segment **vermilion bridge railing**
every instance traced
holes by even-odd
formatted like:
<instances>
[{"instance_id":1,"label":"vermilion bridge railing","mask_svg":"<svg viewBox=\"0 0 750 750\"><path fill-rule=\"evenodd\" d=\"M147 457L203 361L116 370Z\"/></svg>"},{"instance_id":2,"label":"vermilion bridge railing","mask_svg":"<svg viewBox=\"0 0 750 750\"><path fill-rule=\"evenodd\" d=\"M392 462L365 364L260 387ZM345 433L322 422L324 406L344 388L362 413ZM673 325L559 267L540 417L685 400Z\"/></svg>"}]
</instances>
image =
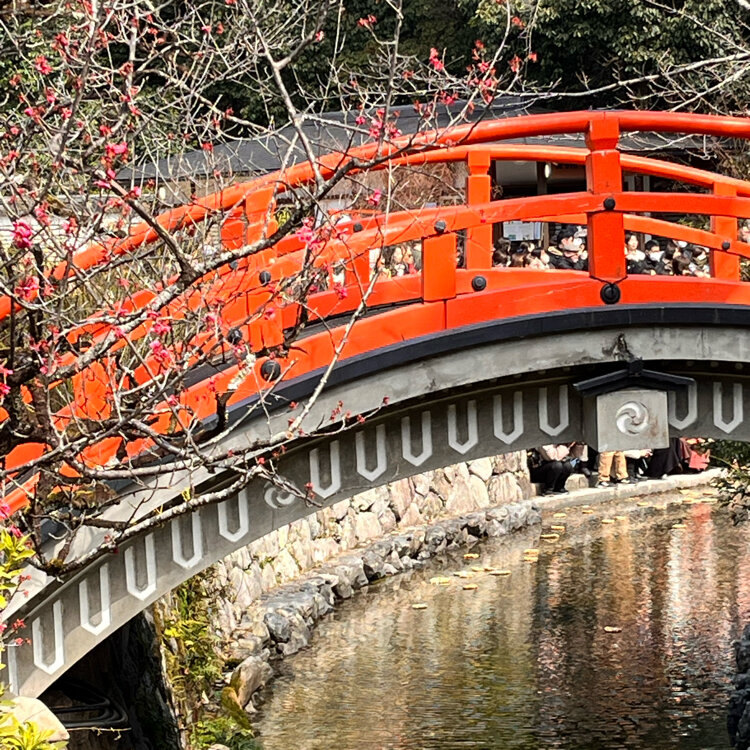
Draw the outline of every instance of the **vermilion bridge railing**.
<instances>
[{"instance_id":1,"label":"vermilion bridge railing","mask_svg":"<svg viewBox=\"0 0 750 750\"><path fill-rule=\"evenodd\" d=\"M620 134L639 131L750 139L750 119L653 112L577 112L526 116L478 123L383 144L371 144L323 157L317 165L320 176L327 179L349 159L365 160L388 151L393 157L378 167L464 161L468 170L464 204L378 214L337 225L335 235L318 248L312 263L324 269L341 264L346 271L342 288L319 292L304 301L311 320L329 319L327 329L304 336L304 347L285 348L285 332L297 322L301 303L275 299L275 285L299 272L309 260L309 249L296 234L229 266L233 251L275 233L273 206L280 193L314 182L315 172L309 162L233 187L158 217L161 226L174 231L223 213L222 242L228 263L208 278L201 292L189 291L162 309L162 314L177 319L206 303L219 308L221 333L237 328L251 351L261 354L248 373L243 362L230 365L211 375L211 392L230 393L229 407L270 388L273 380L288 380L327 367L343 340L347 314L357 309L371 280L370 249L417 240L422 241L422 273L377 282L366 301L373 313L357 321L346 334L339 360L474 323L619 303L655 306L671 303L750 306L750 286L740 282L740 257L750 258L750 245L737 240L737 218L750 217L750 182L657 159L623 154L618 149ZM492 267L493 224L518 220L586 224L589 272ZM624 251L625 230L654 234L700 245L710 249L710 278L628 276ZM496 160L533 161L585 165L587 189L581 192L492 201L490 167ZM96 362L74 378L75 401L57 414L58 428L79 417L94 419L108 417L112 385L105 366ZM158 232L146 224L134 227L127 239L84 248L71 264L52 269L52 277L80 273L158 239ZM216 401L207 397L205 379L180 392L178 402L155 404L153 429L165 433L175 424L212 416ZM6 469L18 470L18 481L6 497L14 511L21 507L34 483L33 466L48 447L37 442L17 446L5 458ZM623 171L674 180L705 192L623 192ZM586 148L507 144L503 140L574 133L585 134ZM123 438L111 437L84 451L84 460L104 466L120 451ZM72 343L85 332L95 344L111 335L113 327L93 318L68 336ZM704 231L647 214L708 215L711 227ZM132 294L121 306L123 316L154 303L159 289ZM136 383L146 382L160 372L160 362L149 356L132 375ZM465 233L465 267L456 268L457 232ZM216 335L203 333L192 342L199 351L217 343ZM149 447L150 441L143 439L127 443L127 454L136 455ZM131 341L150 335L152 322L147 321L127 337ZM13 301L0 297L0 319L8 317ZM282 361L283 367L268 367L268 361ZM0 421L9 417L0 407Z\"/></svg>"}]
</instances>

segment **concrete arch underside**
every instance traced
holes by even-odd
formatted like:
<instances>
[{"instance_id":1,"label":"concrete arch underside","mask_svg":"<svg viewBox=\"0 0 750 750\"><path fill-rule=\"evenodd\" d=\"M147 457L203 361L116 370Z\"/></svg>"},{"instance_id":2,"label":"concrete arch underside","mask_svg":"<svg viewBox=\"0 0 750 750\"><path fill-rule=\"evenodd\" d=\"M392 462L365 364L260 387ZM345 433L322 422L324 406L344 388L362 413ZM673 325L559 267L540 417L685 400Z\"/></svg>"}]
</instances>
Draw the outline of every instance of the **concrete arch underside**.
<instances>
[{"instance_id":1,"label":"concrete arch underside","mask_svg":"<svg viewBox=\"0 0 750 750\"><path fill-rule=\"evenodd\" d=\"M730 307L724 318L714 312L697 316L680 309L648 319L638 311L628 322L620 318L628 311L603 308L605 315L588 321L579 319L575 331L569 318L561 326L548 319L536 322L536 332L508 329L503 336L492 330L457 332L452 341L410 342L399 352L387 351L350 370L351 377L336 376L306 420L306 430L318 433L291 446L277 467L284 479L301 489L312 486L315 505L270 485L252 485L220 504L202 506L187 516L176 518L122 544L116 553L102 556L64 582L34 574L11 617L25 617L32 643L8 649L9 679L13 693L36 697L102 640L170 589L227 555L275 529L366 489L458 462L551 443L583 439L584 399L572 385L637 360L662 373L692 378L693 385L669 396L670 434L750 441L750 338L750 314ZM222 478L181 472L163 476L151 486L124 490L120 504L106 513L110 519L128 518L136 506L143 512L166 505L187 487L208 487L222 482ZM263 419L244 420L237 414L235 429L220 447L243 446L251 438L286 427L291 412L287 405ZM70 554L78 557L102 541L104 530L88 528L78 533ZM329 416L349 410L354 414L375 412L362 424L342 432ZM297 400L316 384L314 378L305 384L298 382L278 391L281 397Z\"/></svg>"}]
</instances>

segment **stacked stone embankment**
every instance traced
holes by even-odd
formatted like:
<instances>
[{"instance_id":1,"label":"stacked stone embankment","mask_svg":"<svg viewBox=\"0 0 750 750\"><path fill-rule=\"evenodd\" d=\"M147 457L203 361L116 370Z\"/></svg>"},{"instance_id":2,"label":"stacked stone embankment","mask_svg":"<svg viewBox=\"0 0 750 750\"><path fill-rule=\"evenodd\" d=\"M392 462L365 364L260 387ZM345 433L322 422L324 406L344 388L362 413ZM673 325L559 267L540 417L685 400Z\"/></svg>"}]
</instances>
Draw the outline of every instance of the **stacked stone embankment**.
<instances>
[{"instance_id":1,"label":"stacked stone embankment","mask_svg":"<svg viewBox=\"0 0 750 750\"><path fill-rule=\"evenodd\" d=\"M494 506L518 502L534 495L534 490L528 479L525 451L477 460L433 471L368 491L324 509L267 535L224 559L214 567L216 581L221 590L216 626L225 641L231 641L254 633L247 623L247 612L261 596L335 557L359 548L393 533L430 524L442 518L453 518Z\"/></svg>"},{"instance_id":2,"label":"stacked stone embankment","mask_svg":"<svg viewBox=\"0 0 750 750\"><path fill-rule=\"evenodd\" d=\"M471 547L484 538L499 537L541 522L540 507L547 511L578 504L605 502L612 498L657 493L708 483L716 473L682 476L607 489L589 489L585 478L576 474L568 480L570 495L539 498L528 477L525 451L455 465L371 490L322 510L267 535L215 565L212 571L214 626L224 646L223 656L227 667L233 669L224 697L249 712L254 711L254 697L273 675L275 662L296 653L309 644L315 624L339 603L379 579L421 566L446 550Z\"/></svg>"},{"instance_id":3,"label":"stacked stone embankment","mask_svg":"<svg viewBox=\"0 0 750 750\"><path fill-rule=\"evenodd\" d=\"M352 497L269 534L221 561L213 568L215 627L225 645L223 656L229 666L237 665L229 687L235 693L236 702L252 711L252 695L270 679L273 661L295 653L308 644L315 622L330 611L334 605L377 579L419 566L446 549L472 545L484 537L499 536L539 521L539 513L527 499L535 493L528 477L525 451L463 463L403 480Z\"/></svg>"},{"instance_id":4,"label":"stacked stone embankment","mask_svg":"<svg viewBox=\"0 0 750 750\"><path fill-rule=\"evenodd\" d=\"M247 609L241 625L243 635L231 648L234 658L245 657L232 674L230 684L238 703L248 711L253 711L253 694L273 675L272 662L290 656L309 644L316 622L334 609L337 601L350 598L359 590L382 578L419 567L435 556L452 549L469 548L485 538L503 536L541 521L540 511L533 501L523 501L471 513L461 517L437 522L428 526L390 535L365 547L337 557L295 582L284 585L263 596L252 606Z\"/></svg>"}]
</instances>

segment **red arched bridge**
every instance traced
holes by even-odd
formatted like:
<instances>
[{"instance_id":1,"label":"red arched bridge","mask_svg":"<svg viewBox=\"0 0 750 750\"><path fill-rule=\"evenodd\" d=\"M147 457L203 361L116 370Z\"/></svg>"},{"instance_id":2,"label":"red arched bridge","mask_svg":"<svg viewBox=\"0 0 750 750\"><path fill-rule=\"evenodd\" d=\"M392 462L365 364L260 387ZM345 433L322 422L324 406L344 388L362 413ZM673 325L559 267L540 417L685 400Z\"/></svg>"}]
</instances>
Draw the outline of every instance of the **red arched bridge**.
<instances>
[{"instance_id":1,"label":"red arched bridge","mask_svg":"<svg viewBox=\"0 0 750 750\"><path fill-rule=\"evenodd\" d=\"M229 429L211 450L245 450L253 441L284 433L315 389L321 391L274 465L282 483L255 482L212 505L199 503L202 491L231 484L228 474L166 467L163 476L117 487L121 500L103 513L107 520L135 522L162 508L159 519L128 539L110 543L101 528L79 527L66 558L85 562L63 581L35 573L6 616L27 618L32 643L8 649L10 681L15 692L36 696L93 646L166 591L223 556L275 528L364 489L455 462L556 441L587 440L602 448L659 443L669 434L750 439L744 416L750 404L750 286L740 280L740 260L750 257L750 245L737 240L738 219L750 216L750 182L655 158L624 154L617 148L622 134L640 132L750 139L749 119L652 112L574 112L508 118L354 148L235 186L158 217L161 227L173 232L221 216L222 266L201 280L201 291L188 290L126 335L129 342L152 339L159 315L177 321L206 306L216 311L215 325L194 335L195 367L183 391L154 406L153 433L167 434L216 417L217 399L205 394L225 394ZM276 237L275 204L283 194L310 186L380 155L388 156L372 169L444 162L467 163L466 197L461 204L378 213L339 222L331 230ZM492 267L493 225L510 221L568 222L587 226L588 271ZM704 246L710 252L710 277L627 275L624 232L645 233ZM490 168L498 160L584 165L586 191L492 200ZM74 399L55 416L60 429L75 419L108 419L117 385L107 359L93 360L73 377ZM69 264L50 271L55 278L80 273L160 239L159 230L145 225L134 228L128 238L85 248ZM418 274L372 280L371 250L414 241L422 243L422 269ZM5 456L5 469L17 472L6 497L14 510L21 508L37 482L33 465L50 447L26 442ZM126 439L115 434L86 449L81 457L90 466L105 466L153 449L155 438ZM208 367L199 355L231 338L244 342L253 357ZM91 348L118 338L117 327L94 316L69 336L72 345L85 334ZM311 266L332 280L302 300L285 283ZM670 192L624 192L623 172L670 180ZM129 295L118 309L123 318L148 306L159 309L161 288ZM585 148L559 147L506 141L568 133L585 135ZM162 371L158 353L152 353L130 374L135 383L146 383ZM187 491L197 500L190 515L172 514L169 507ZM702 229L672 220L685 215L703 217ZM465 265L456 267L457 238L463 243ZM0 300L0 315L8 317L13 303ZM117 339L107 357L125 344Z\"/></svg>"}]
</instances>

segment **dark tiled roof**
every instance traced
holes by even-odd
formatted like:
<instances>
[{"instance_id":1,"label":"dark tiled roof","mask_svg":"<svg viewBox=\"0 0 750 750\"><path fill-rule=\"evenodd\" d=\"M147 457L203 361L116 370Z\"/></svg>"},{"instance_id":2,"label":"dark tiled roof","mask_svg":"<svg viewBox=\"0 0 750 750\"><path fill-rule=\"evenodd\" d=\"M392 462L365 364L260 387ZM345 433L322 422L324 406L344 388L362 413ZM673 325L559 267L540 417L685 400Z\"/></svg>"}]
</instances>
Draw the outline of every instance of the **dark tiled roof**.
<instances>
[{"instance_id":1,"label":"dark tiled roof","mask_svg":"<svg viewBox=\"0 0 750 750\"><path fill-rule=\"evenodd\" d=\"M117 176L118 181L128 184L137 184L149 180L166 181L202 179L218 171L226 177L264 174L305 159L306 155L291 125L258 138L239 139L215 145L211 151L196 150L120 170ZM358 145L369 139L367 132L355 123L358 110L343 112L333 112L311 117L302 126L316 156ZM688 151L703 150L704 146L702 139L691 138L678 140L653 135L638 134L622 138L621 145L623 150L639 152L673 150ZM530 107L519 99L507 97L486 108L477 108L464 119L471 121L503 118L546 111L538 107ZM583 136L545 136L507 141L511 143L543 143L549 145L583 146ZM421 116L411 107L400 109L397 122L398 128L405 134L416 132L421 123ZM450 107L441 106L431 124L438 128L448 126L464 108L464 103L458 102Z\"/></svg>"}]
</instances>

